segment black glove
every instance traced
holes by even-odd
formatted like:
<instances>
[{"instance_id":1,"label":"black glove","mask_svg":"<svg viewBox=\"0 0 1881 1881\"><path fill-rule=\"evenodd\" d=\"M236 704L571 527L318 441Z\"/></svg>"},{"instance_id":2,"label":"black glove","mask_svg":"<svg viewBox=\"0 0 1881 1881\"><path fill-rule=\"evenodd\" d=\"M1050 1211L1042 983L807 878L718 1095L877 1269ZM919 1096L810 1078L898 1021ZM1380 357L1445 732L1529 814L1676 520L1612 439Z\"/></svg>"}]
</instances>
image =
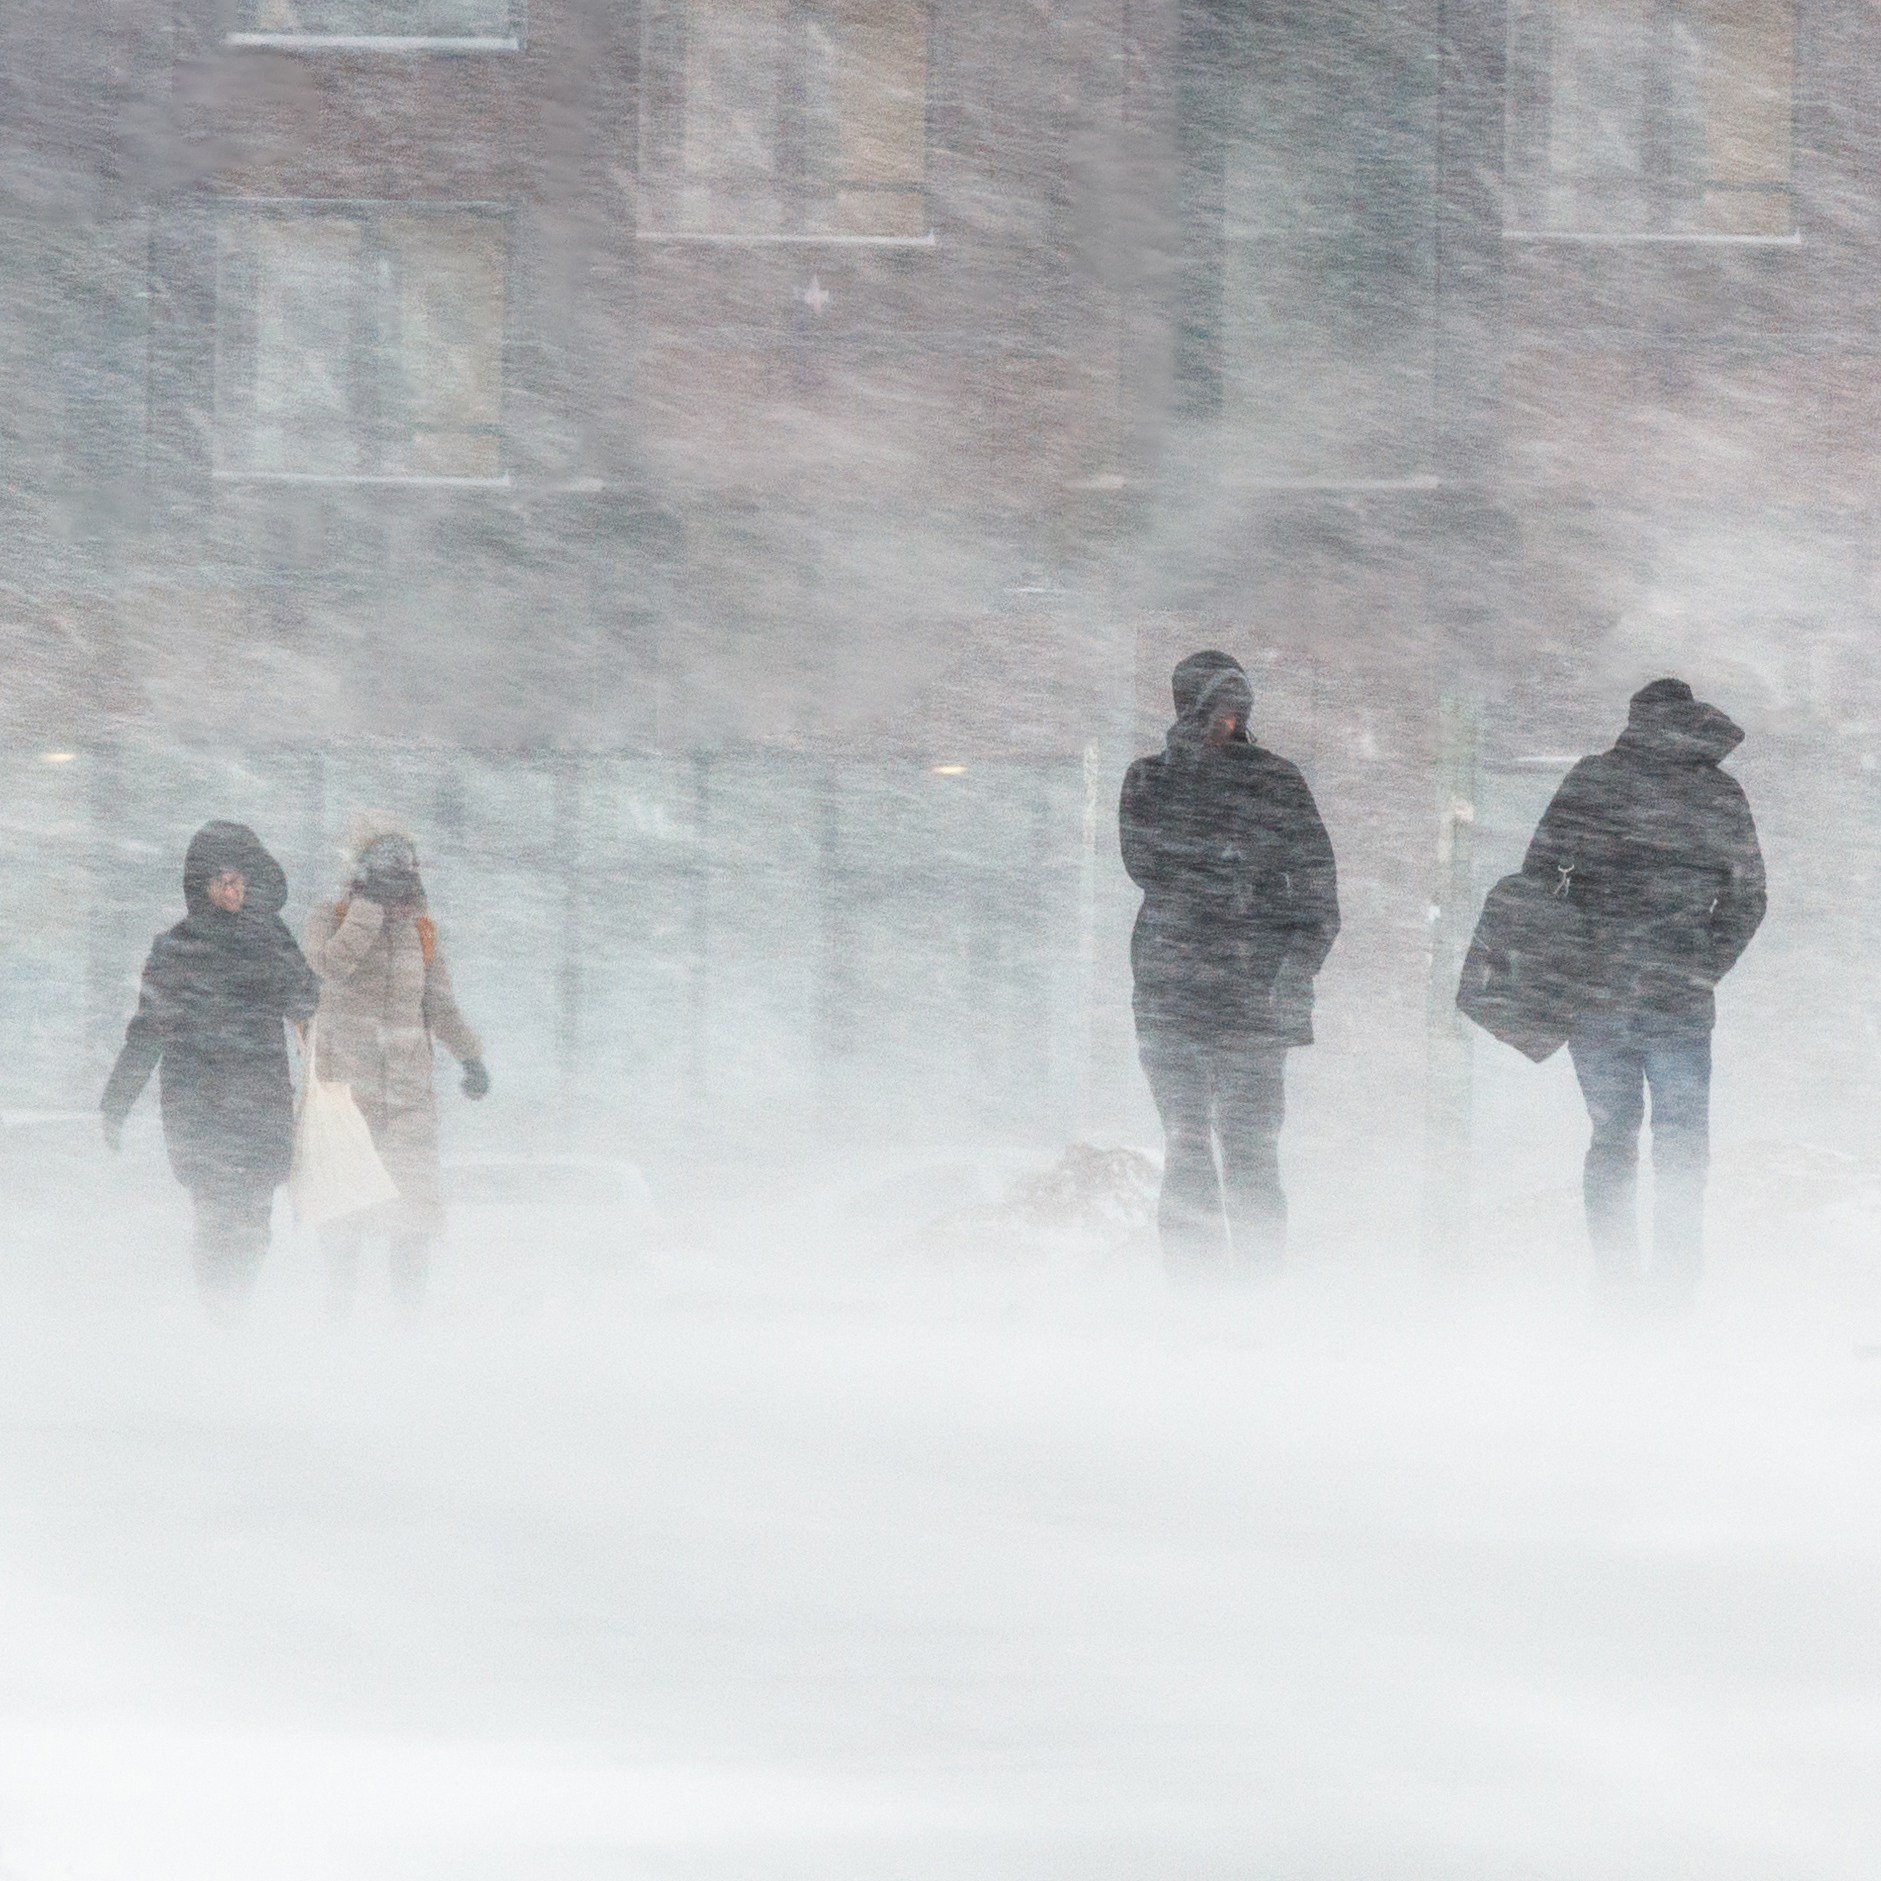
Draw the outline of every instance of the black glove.
<instances>
[{"instance_id":1,"label":"black glove","mask_svg":"<svg viewBox=\"0 0 1881 1881\"><path fill-rule=\"evenodd\" d=\"M482 1060L479 1058L465 1061L463 1067L462 1092L471 1101L479 1101L487 1095L491 1086L489 1074Z\"/></svg>"},{"instance_id":2,"label":"black glove","mask_svg":"<svg viewBox=\"0 0 1881 1881\"><path fill-rule=\"evenodd\" d=\"M387 836L379 839L369 846L361 860L360 873L354 885L354 894L384 906L418 901L422 893L415 850L402 838Z\"/></svg>"},{"instance_id":3,"label":"black glove","mask_svg":"<svg viewBox=\"0 0 1881 1881\"><path fill-rule=\"evenodd\" d=\"M125 1120L121 1115L107 1112L102 1114L102 1129L104 1141L108 1150L114 1155L120 1153L122 1136Z\"/></svg>"},{"instance_id":4,"label":"black glove","mask_svg":"<svg viewBox=\"0 0 1881 1881\"><path fill-rule=\"evenodd\" d=\"M355 897L378 904L383 907L418 902L422 894L420 879L415 871L369 869L355 881L352 892Z\"/></svg>"}]
</instances>

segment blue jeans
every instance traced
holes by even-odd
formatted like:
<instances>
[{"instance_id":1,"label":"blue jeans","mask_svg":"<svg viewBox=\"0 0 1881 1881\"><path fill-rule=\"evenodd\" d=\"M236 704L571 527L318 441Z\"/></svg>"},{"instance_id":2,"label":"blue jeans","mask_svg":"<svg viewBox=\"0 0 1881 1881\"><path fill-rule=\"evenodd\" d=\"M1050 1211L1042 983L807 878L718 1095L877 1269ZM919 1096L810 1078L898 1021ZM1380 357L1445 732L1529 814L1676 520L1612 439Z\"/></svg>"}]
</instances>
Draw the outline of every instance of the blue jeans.
<instances>
[{"instance_id":1,"label":"blue jeans","mask_svg":"<svg viewBox=\"0 0 1881 1881\"><path fill-rule=\"evenodd\" d=\"M1685 1298L1695 1289L1702 1266L1704 1194L1708 1165L1710 1034L1647 1017L1623 1015L1583 1019L1570 1037L1569 1048L1593 1128L1584 1166L1584 1201L1596 1266L1604 1280L1623 1285L1642 1277L1637 1218L1637 1168L1640 1133L1650 1092L1655 1201L1651 1277L1666 1293Z\"/></svg>"},{"instance_id":2,"label":"blue jeans","mask_svg":"<svg viewBox=\"0 0 1881 1881\"><path fill-rule=\"evenodd\" d=\"M1157 1218L1166 1262L1172 1272L1198 1274L1262 1270L1277 1266L1284 1251L1287 1209L1280 1183L1278 1142L1285 1115L1285 1046L1266 1042L1197 1041L1144 1028L1139 1031L1139 1057L1163 1122L1166 1157Z\"/></svg>"}]
</instances>

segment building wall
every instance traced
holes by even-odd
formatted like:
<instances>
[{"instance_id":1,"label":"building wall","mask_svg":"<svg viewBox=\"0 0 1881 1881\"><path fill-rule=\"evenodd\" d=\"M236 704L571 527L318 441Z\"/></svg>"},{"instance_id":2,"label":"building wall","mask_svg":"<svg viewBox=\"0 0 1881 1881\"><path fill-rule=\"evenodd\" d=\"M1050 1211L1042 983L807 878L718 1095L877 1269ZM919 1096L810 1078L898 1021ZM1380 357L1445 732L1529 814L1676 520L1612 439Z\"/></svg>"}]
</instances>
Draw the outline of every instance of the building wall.
<instances>
[{"instance_id":1,"label":"building wall","mask_svg":"<svg viewBox=\"0 0 1881 1881\"><path fill-rule=\"evenodd\" d=\"M228 7L192 4L99 12L71 36L46 32L46 96L89 101L107 64L142 101L128 118L98 106L62 143L30 115L22 142L72 190L109 190L115 212L47 210L43 238L94 285L106 274L98 243L118 239L118 352L52 304L43 271L14 276L41 349L68 360L112 434L86 444L49 405L37 453L71 486L47 501L97 525L79 547L87 584L114 593L125 688L112 714L178 733L175 665L208 664L265 737L365 732L520 747L546 742L683 749L719 738L850 736L925 692L962 704L954 674L984 621L1088 554L1081 517L1119 456L1118 336L1076 228L1077 88L1109 61L1115 21L933 6L923 61L898 76L925 89L889 128L917 135L918 190L847 189L845 216L921 215L907 247L773 245L766 203L740 208L756 229L665 227L645 117L659 74L640 82L656 9L534 5L524 51L453 56L230 46ZM460 343L414 332L414 309L473 241L491 246L498 267L457 286ZM395 378L460 382L419 402L403 436ZM854 163L907 168L871 119ZM937 742L999 734L1000 710L973 709ZM500 438L462 447L500 389ZM847 8L866 52L875 14ZM25 565L25 590L58 589Z\"/></svg>"}]
</instances>

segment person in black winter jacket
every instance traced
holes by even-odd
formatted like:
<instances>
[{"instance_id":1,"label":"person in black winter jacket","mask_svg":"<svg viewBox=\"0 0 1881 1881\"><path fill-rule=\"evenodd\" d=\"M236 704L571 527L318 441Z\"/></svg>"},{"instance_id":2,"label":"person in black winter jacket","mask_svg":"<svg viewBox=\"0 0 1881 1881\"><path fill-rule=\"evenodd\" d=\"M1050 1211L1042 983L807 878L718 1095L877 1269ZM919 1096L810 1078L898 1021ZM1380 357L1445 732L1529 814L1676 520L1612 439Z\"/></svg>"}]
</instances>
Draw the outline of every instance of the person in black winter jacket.
<instances>
[{"instance_id":1,"label":"person in black winter jacket","mask_svg":"<svg viewBox=\"0 0 1881 1881\"><path fill-rule=\"evenodd\" d=\"M284 873L250 828L214 821L195 834L183 867L187 918L156 939L144 969L140 1003L101 1102L107 1144L116 1151L127 1115L156 1068L165 1141L173 1171L192 1195L195 1214L194 1266L206 1305L219 1312L239 1312L251 1292L268 1244L273 1191L290 1173L293 1137L293 1100L284 1026L313 1018L320 986L280 916L288 893Z\"/></svg>"},{"instance_id":2,"label":"person in black winter jacket","mask_svg":"<svg viewBox=\"0 0 1881 1881\"><path fill-rule=\"evenodd\" d=\"M1201 652L1174 670L1176 718L1160 754L1137 760L1126 776L1119 812L1123 860L1145 897L1133 931L1134 1006L1140 1058L1162 1119L1167 1150L1158 1218L1166 1257L1177 1270L1238 1265L1247 1269L1276 1265L1284 1249L1286 1205L1279 1178L1278 1140L1284 1117L1284 1065L1286 1049L1311 1043L1312 983L1340 928L1334 855L1310 791L1297 768L1250 740L1251 691L1240 664L1222 652Z\"/></svg>"},{"instance_id":3,"label":"person in black winter jacket","mask_svg":"<svg viewBox=\"0 0 1881 1881\"><path fill-rule=\"evenodd\" d=\"M1766 912L1764 865L1752 816L1740 784L1718 767L1744 735L1721 711L1697 700L1686 683L1668 677L1644 687L1631 701L1628 726L1611 750L1584 759L1568 774L1537 827L1522 868L1572 900L1582 917L1575 979L1578 1011L1568 1042L1593 1127L1583 1175L1586 1215L1598 1273L1609 1286L1625 1289L1641 1278L1636 1195L1638 1140L1650 1091L1655 1190L1652 1281L1673 1302L1688 1300L1701 1272L1714 988L1743 953Z\"/></svg>"}]
</instances>

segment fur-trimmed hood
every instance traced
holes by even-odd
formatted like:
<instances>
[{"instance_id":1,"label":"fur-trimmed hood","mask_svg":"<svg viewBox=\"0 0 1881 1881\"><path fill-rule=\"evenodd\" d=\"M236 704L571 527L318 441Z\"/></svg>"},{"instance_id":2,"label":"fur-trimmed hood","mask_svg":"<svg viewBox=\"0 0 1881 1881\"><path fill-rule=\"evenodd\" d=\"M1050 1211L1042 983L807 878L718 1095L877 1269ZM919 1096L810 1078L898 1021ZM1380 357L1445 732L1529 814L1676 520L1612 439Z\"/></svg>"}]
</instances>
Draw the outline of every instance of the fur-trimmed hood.
<instances>
[{"instance_id":1,"label":"fur-trimmed hood","mask_svg":"<svg viewBox=\"0 0 1881 1881\"><path fill-rule=\"evenodd\" d=\"M338 898L343 901L350 893L366 850L381 837L396 836L416 846L411 826L402 819L385 811L368 808L356 808L349 814L342 836L340 852L341 866L338 887Z\"/></svg>"}]
</instances>

